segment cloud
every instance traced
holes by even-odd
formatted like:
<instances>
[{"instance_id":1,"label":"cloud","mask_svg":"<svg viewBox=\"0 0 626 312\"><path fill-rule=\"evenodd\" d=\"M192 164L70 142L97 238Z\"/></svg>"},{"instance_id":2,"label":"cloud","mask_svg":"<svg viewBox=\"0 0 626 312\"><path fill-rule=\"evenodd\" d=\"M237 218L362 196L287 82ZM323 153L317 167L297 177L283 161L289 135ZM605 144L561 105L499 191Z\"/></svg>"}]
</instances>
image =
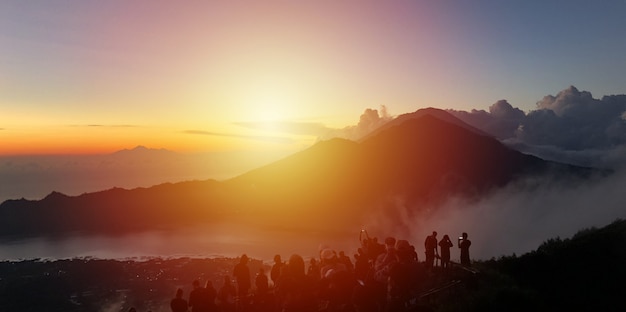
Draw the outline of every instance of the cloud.
<instances>
[{"instance_id":1,"label":"cloud","mask_svg":"<svg viewBox=\"0 0 626 312\"><path fill-rule=\"evenodd\" d=\"M235 124L246 128L270 131L280 132L289 134L300 135L319 136L324 134L333 129L331 129L320 123L310 122L277 121L271 122L236 122Z\"/></svg>"},{"instance_id":2,"label":"cloud","mask_svg":"<svg viewBox=\"0 0 626 312\"><path fill-rule=\"evenodd\" d=\"M526 116L522 110L515 108L505 100L500 100L489 107L489 112L482 110L473 110L470 112L449 110L453 115L471 125L488 133L493 135L497 138L501 139L505 139L513 137Z\"/></svg>"},{"instance_id":3,"label":"cloud","mask_svg":"<svg viewBox=\"0 0 626 312\"><path fill-rule=\"evenodd\" d=\"M502 99L489 107L489 112L482 110L474 110L470 112L449 110L452 114L469 124L490 134L512 146L529 153L548 159L582 165L613 168L625 164L626 128L626 95L617 95L605 96L601 99L595 99L588 91L581 91L572 86L555 95L548 95L537 103L537 109L531 111L527 114Z\"/></svg>"},{"instance_id":4,"label":"cloud","mask_svg":"<svg viewBox=\"0 0 626 312\"><path fill-rule=\"evenodd\" d=\"M294 140L286 137L268 136L241 135L235 134L214 132L199 130L186 130L182 133L196 135L218 136L223 137L236 138L243 139L260 141L278 143L287 144L291 144L295 142Z\"/></svg>"},{"instance_id":5,"label":"cloud","mask_svg":"<svg viewBox=\"0 0 626 312\"><path fill-rule=\"evenodd\" d=\"M550 95L545 97L537 103L538 109L529 113L518 135L525 143L543 145L547 144L554 145L570 150L580 150L596 148L601 149L626 144L626 123L622 116L626 110L626 95L612 96L606 96L599 100L593 98L589 92L581 92L573 86L560 92L555 96Z\"/></svg>"},{"instance_id":6,"label":"cloud","mask_svg":"<svg viewBox=\"0 0 626 312\"><path fill-rule=\"evenodd\" d=\"M324 135L319 137L319 139L324 140L337 137L357 141L377 128L390 121L394 118L388 114L386 106L382 105L380 110L368 108L362 114L357 125L353 126L349 126L341 129L333 129L329 131Z\"/></svg>"},{"instance_id":7,"label":"cloud","mask_svg":"<svg viewBox=\"0 0 626 312\"><path fill-rule=\"evenodd\" d=\"M99 128L97 127L106 128L135 128L140 126L135 125L131 125L125 124L115 125L93 124L89 124L87 125L70 125L70 127L80 127Z\"/></svg>"}]
</instances>

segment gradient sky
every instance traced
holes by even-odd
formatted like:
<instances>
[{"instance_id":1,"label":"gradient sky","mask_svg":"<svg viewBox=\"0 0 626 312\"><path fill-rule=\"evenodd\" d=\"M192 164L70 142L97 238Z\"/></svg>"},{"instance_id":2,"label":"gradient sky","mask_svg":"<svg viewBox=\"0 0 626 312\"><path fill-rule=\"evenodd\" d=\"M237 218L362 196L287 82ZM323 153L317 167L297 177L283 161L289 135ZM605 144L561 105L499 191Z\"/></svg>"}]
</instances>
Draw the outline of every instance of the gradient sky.
<instances>
[{"instance_id":1,"label":"gradient sky","mask_svg":"<svg viewBox=\"0 0 626 312\"><path fill-rule=\"evenodd\" d=\"M0 2L0 154L85 153L107 153L140 145L183 152L268 149L298 150L309 145L326 130L356 124L363 110L384 105L393 116L428 106L461 110L484 109L502 98L526 111L534 109L536 102L573 84L598 96L626 93L626 1L487 1L243 1L5 0ZM249 126L259 122L267 122L263 128Z\"/></svg>"}]
</instances>

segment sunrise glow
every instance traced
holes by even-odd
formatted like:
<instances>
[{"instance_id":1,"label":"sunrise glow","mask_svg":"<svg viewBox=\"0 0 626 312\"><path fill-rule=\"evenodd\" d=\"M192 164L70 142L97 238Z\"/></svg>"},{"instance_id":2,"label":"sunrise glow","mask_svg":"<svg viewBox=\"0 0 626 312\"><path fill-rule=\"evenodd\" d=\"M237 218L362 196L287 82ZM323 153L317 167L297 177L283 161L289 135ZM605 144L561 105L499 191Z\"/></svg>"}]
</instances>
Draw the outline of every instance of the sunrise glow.
<instances>
[{"instance_id":1,"label":"sunrise glow","mask_svg":"<svg viewBox=\"0 0 626 312\"><path fill-rule=\"evenodd\" d=\"M340 128L355 124L363 110L384 105L393 113L398 114L430 106L461 109L484 108L506 95L517 105L529 108L543 95L573 83L595 86L594 77L538 82L520 59L506 60L516 45L498 51L494 48L507 40L500 21L489 19L497 14L508 16L515 8L494 7L484 12L470 9L463 4L400 1L388 4L375 1L333 2L194 3L182 6L166 3L108 1L104 3L80 2L64 8L10 1L3 4L0 37L3 53L2 72L0 76L0 104L3 110L0 154L92 153L107 152L143 145L180 151L246 149L245 137L259 138L271 131L296 145L282 147L296 151L322 133L298 133L298 138L280 127L280 123L305 121ZM275 122L274 129L241 128L233 125L242 122ZM566 65L555 60L553 72ZM503 24L518 23L517 19L504 19ZM599 94L615 85L605 83ZM515 87L523 81L527 92ZM516 80L511 84L502 76Z\"/></svg>"}]
</instances>

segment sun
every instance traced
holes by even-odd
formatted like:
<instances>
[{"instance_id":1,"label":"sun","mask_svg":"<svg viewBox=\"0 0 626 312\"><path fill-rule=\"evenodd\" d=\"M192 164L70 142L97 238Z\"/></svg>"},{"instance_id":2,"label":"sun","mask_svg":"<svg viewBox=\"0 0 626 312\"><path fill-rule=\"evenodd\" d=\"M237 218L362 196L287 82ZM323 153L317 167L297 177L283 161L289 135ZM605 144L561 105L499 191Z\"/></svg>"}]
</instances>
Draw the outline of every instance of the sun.
<instances>
[{"instance_id":1,"label":"sun","mask_svg":"<svg viewBox=\"0 0 626 312\"><path fill-rule=\"evenodd\" d=\"M296 116L298 110L296 93L293 85L284 79L272 79L266 78L256 82L249 87L246 93L244 104L248 113L249 120L257 122L270 122L287 120Z\"/></svg>"},{"instance_id":2,"label":"sun","mask_svg":"<svg viewBox=\"0 0 626 312\"><path fill-rule=\"evenodd\" d=\"M256 121L267 122L278 121L287 119L288 117L289 104L286 98L280 94L272 94L268 93L260 96L251 103L253 114L251 117Z\"/></svg>"}]
</instances>

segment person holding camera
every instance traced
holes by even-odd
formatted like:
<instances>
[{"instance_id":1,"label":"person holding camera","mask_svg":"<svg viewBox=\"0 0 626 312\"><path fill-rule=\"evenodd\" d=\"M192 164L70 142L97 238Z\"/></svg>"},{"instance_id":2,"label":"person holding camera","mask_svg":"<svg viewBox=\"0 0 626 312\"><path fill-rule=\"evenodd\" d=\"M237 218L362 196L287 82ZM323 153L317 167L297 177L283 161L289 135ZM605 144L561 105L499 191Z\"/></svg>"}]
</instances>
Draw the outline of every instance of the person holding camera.
<instances>
[{"instance_id":1,"label":"person holding camera","mask_svg":"<svg viewBox=\"0 0 626 312\"><path fill-rule=\"evenodd\" d=\"M461 254L460 257L461 265L468 266L470 266L470 263L469 248L471 245L471 241L467 238L468 234L464 232L461 237L460 236L458 242L458 246L461 250Z\"/></svg>"}]
</instances>

